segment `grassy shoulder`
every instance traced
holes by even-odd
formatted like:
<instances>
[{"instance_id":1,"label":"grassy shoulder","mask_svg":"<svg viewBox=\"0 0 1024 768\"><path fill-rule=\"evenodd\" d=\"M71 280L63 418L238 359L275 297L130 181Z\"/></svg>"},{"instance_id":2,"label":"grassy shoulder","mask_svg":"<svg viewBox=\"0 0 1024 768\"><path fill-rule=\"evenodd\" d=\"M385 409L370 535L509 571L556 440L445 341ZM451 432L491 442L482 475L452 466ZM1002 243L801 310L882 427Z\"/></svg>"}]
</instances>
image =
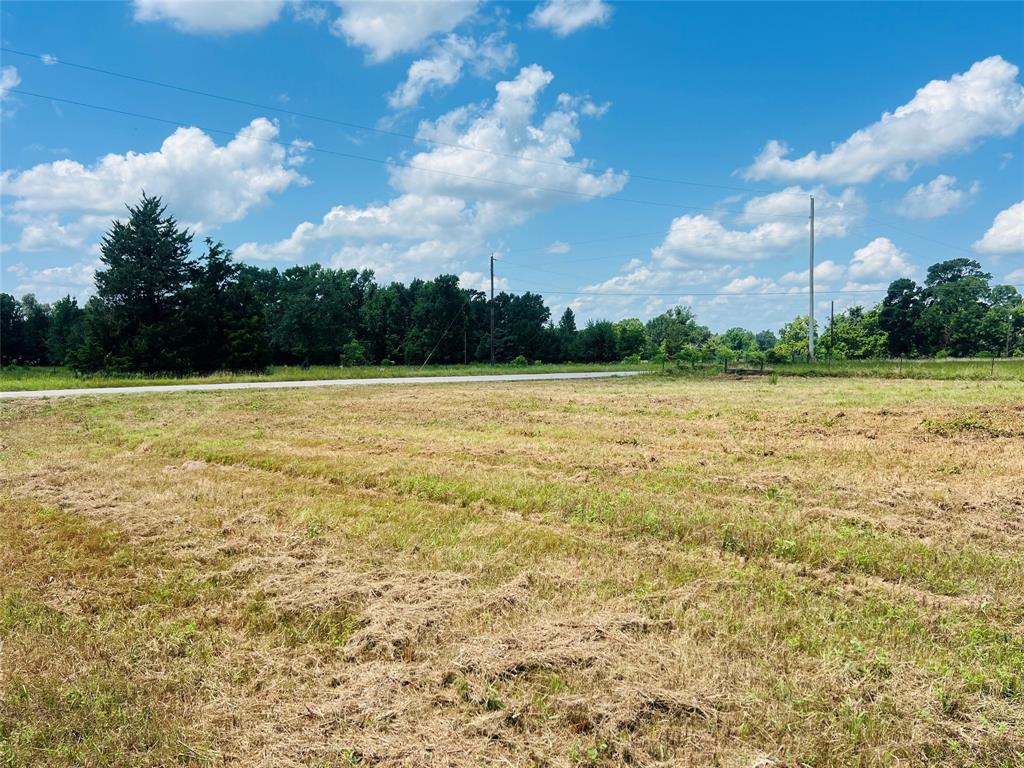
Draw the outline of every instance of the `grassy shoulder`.
<instances>
[{"instance_id":1,"label":"grassy shoulder","mask_svg":"<svg viewBox=\"0 0 1024 768\"><path fill-rule=\"evenodd\" d=\"M524 366L505 364L494 365L484 364L416 366L309 366L275 366L262 373L219 372L206 375L186 376L136 374L78 374L66 367L40 367L10 366L0 369L0 391L15 391L180 384L212 384L240 382L320 380L433 376L575 372L618 370L654 370L658 367L650 364L601 363L593 364L568 363L564 364L535 364Z\"/></svg>"},{"instance_id":2,"label":"grassy shoulder","mask_svg":"<svg viewBox=\"0 0 1024 768\"><path fill-rule=\"evenodd\" d=\"M204 383L214 384L240 382L316 380L525 373L544 373L634 370L661 372L684 377L705 378L727 373L725 364L666 365L646 361L639 363L598 363L532 364L527 366L482 364L418 366L362 366L352 367L330 366L276 366L263 373L218 372L206 375L186 376L136 374L78 374L65 367L40 367L10 366L0 369L0 391L29 391L38 390ZM1024 381L1024 358L991 359L868 360L772 364L757 372L777 376L908 379L915 380ZM729 363L728 373L744 372L750 367L741 361Z\"/></svg>"},{"instance_id":3,"label":"grassy shoulder","mask_svg":"<svg viewBox=\"0 0 1024 768\"><path fill-rule=\"evenodd\" d=\"M781 375L827 377L851 377L935 380L997 380L1024 381L1024 358L990 358L954 359L946 359L834 361L819 361L813 364L803 363L794 363L770 366Z\"/></svg>"}]
</instances>

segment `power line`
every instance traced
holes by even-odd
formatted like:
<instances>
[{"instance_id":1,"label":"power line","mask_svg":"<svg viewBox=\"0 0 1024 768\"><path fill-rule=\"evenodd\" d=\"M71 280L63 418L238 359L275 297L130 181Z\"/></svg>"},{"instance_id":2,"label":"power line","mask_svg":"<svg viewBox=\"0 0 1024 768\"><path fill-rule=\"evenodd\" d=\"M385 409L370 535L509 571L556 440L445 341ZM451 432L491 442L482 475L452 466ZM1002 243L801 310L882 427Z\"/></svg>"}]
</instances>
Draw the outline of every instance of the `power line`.
<instances>
[{"instance_id":1,"label":"power line","mask_svg":"<svg viewBox=\"0 0 1024 768\"><path fill-rule=\"evenodd\" d=\"M743 297L776 296L787 296L803 298L807 296L807 291L724 292L699 292L685 291L663 292L628 292L606 291L582 291L550 290L543 288L526 288L527 291L545 294L558 295L589 296L659 297L699 296L704 297L730 296ZM887 291L887 288L873 289L845 290L824 291L816 290L818 294L840 295L851 294L875 294Z\"/></svg>"},{"instance_id":2,"label":"power line","mask_svg":"<svg viewBox=\"0 0 1024 768\"><path fill-rule=\"evenodd\" d=\"M395 166L467 180L479 181L528 190L548 192L587 199L604 200L677 209L718 212L722 208L710 208L612 195L605 195L523 183L475 175L464 174L418 165L405 161L385 159L311 146L303 150L347 159L358 160L388 166ZM181 127L194 127L208 133L235 137L237 132L228 130L211 128L194 123L169 119L66 98L32 92L17 88L7 88L6 92L92 109L109 113ZM248 137L252 140L283 146L279 141Z\"/></svg>"},{"instance_id":3,"label":"power line","mask_svg":"<svg viewBox=\"0 0 1024 768\"><path fill-rule=\"evenodd\" d=\"M190 94L265 110L428 144L482 153L523 162L537 163L580 171L580 167L566 162L524 157L456 142L448 142L252 101L60 59L54 61L42 55L0 46L2 52ZM404 162L310 147L306 150L357 160L401 167L471 180L599 200L612 200L640 204L716 213L729 208L693 206L617 196L609 196L535 185L527 185L505 180L441 170ZM626 172L629 178L681 185L742 192L749 194L775 195L782 194L805 197L803 193L706 183ZM183 127L194 124L165 119L93 104L13 89L5 89L10 92ZM910 236L970 255L975 255L968 248L939 240L904 228L885 220L866 216L867 220ZM776 214L761 219L767 221L783 218L804 219L800 214ZM236 132L196 126L207 132L235 136ZM605 167L600 174L613 169Z\"/></svg>"},{"instance_id":4,"label":"power line","mask_svg":"<svg viewBox=\"0 0 1024 768\"><path fill-rule=\"evenodd\" d=\"M411 141L482 153L509 159L578 170L578 167L566 162L525 157L456 142L447 142L406 133L257 102L156 80L144 77L58 59L54 61L41 55L6 47L0 47L0 51L41 61L141 83L198 96L317 121L357 130L361 130ZM753 188L716 184L658 176L628 173L630 178L661 183L760 194L776 194L780 193ZM614 170L608 166L599 172L603 173ZM804 196L803 193L787 193L783 193Z\"/></svg>"},{"instance_id":5,"label":"power line","mask_svg":"<svg viewBox=\"0 0 1024 768\"><path fill-rule=\"evenodd\" d=\"M873 222L878 225L889 228L922 240L973 256L976 254L967 248L938 240L900 227L884 220L874 217L864 216L865 220Z\"/></svg>"},{"instance_id":6,"label":"power line","mask_svg":"<svg viewBox=\"0 0 1024 768\"><path fill-rule=\"evenodd\" d=\"M587 262L618 258L636 258L647 257L650 253L638 254L636 252L578 257L564 257L560 254L553 254L549 248L523 251L511 250L507 253L518 256L557 256L558 263L568 263ZM887 227L908 235L970 255L975 255L971 251L961 246L941 241L903 228L884 220L865 216L863 220L872 222L883 227ZM669 230L662 230L613 236L588 240L566 242L573 248L625 239L645 237L665 237ZM868 233L869 229L863 222L848 225L842 237L854 233ZM719 246L709 245L688 245L682 250L691 251L711 250L718 251L724 250ZM773 221L779 218L790 218L806 220L806 215L792 215L764 216L764 221Z\"/></svg>"},{"instance_id":7,"label":"power line","mask_svg":"<svg viewBox=\"0 0 1024 768\"><path fill-rule=\"evenodd\" d=\"M588 296L662 297L696 296L705 297L725 296L748 297L773 296L787 296L803 298L807 296L809 292L803 290L797 291L734 292L697 292L685 291L663 292L627 292L605 291L580 291L550 290L543 288L525 288L526 291L544 294L559 295ZM875 289L839 290L815 290L815 294L838 295L852 295L875 294L886 292L888 287ZM1023 288L1024 284L1008 284L1012 287Z\"/></svg>"}]
</instances>

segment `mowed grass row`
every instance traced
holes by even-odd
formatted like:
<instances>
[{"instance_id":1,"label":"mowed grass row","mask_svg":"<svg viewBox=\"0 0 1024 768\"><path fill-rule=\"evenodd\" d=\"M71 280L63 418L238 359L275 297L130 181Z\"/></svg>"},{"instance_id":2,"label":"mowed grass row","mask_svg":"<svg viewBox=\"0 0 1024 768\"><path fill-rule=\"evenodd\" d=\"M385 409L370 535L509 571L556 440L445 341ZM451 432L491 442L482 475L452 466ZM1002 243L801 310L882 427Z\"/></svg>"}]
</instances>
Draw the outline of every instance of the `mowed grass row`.
<instances>
[{"instance_id":1,"label":"mowed grass row","mask_svg":"<svg viewBox=\"0 0 1024 768\"><path fill-rule=\"evenodd\" d=\"M265 372L236 372L224 371L207 374L186 376L149 374L77 373L66 367L42 366L7 366L0 369L0 391L33 391L51 389L187 384L216 384L261 381L280 381L416 377L425 376L477 375L496 374L581 372L612 370L656 370L661 368L648 363L635 364L615 363L585 364L581 363L549 364L537 363L524 366L505 364L434 365L334 366L323 365L305 366L273 366Z\"/></svg>"},{"instance_id":2,"label":"mowed grass row","mask_svg":"<svg viewBox=\"0 0 1024 768\"><path fill-rule=\"evenodd\" d=\"M684 381L652 380L360 391L258 392L5 404L3 632L14 675L5 682L3 722L9 761L34 756L45 764L217 763L229 756L250 764L435 764L474 765L505 760L517 765L640 764L752 765L761 760L818 765L1020 765L1024 759L1024 563L1022 559L1024 388L1014 383L810 381ZM381 691L374 702L350 711L367 685Z\"/></svg>"}]
</instances>

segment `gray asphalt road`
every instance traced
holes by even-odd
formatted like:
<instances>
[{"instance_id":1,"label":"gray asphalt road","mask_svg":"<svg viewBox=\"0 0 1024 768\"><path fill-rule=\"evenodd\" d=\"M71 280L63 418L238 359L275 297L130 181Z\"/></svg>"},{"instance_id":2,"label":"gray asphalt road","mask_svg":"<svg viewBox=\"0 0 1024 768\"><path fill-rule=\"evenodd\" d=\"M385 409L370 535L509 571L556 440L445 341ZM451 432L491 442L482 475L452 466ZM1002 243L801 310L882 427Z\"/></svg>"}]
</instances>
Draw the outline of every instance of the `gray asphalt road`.
<instances>
[{"instance_id":1,"label":"gray asphalt road","mask_svg":"<svg viewBox=\"0 0 1024 768\"><path fill-rule=\"evenodd\" d=\"M138 394L158 392L235 390L384 385L438 384L507 382L588 379L639 375L640 371L604 371L597 372L477 375L455 376L429 376L291 381L264 381L210 384L157 385L14 391L0 392L0 399L61 397L87 395Z\"/></svg>"}]
</instances>

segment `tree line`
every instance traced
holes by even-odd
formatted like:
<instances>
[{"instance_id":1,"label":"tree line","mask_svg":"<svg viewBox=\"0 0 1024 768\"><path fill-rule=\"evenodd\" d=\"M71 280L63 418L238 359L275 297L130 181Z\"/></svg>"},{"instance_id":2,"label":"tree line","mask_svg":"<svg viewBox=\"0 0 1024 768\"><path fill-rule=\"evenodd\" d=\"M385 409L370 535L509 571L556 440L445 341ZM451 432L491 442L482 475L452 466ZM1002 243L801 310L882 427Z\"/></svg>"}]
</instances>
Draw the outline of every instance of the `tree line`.
<instances>
[{"instance_id":1,"label":"tree line","mask_svg":"<svg viewBox=\"0 0 1024 768\"><path fill-rule=\"evenodd\" d=\"M235 262L223 244L206 238L202 254L193 257L193 234L178 225L158 197L144 196L124 222L115 222L103 239L94 295L82 306L70 295L47 306L28 294L19 299L0 293L0 364L65 365L82 372L204 373L219 370L259 371L271 365L454 364L491 360L491 303L482 291L461 287L455 275L379 285L370 270L332 269L317 265L267 269ZM1024 354L1024 303L1015 287L992 284L978 262L961 257L930 266L923 286L908 279L894 280L882 302L871 308L853 307L836 316L834 324L816 326L819 355L845 359L901 356ZM806 357L809 318L797 317L778 333L734 328L717 335L698 323L690 308L675 307L645 323L636 318L589 321L580 329L570 308L555 322L540 294L501 292L494 297L493 355L496 362L605 362L647 359L694 364L710 360L787 361Z\"/></svg>"}]
</instances>

